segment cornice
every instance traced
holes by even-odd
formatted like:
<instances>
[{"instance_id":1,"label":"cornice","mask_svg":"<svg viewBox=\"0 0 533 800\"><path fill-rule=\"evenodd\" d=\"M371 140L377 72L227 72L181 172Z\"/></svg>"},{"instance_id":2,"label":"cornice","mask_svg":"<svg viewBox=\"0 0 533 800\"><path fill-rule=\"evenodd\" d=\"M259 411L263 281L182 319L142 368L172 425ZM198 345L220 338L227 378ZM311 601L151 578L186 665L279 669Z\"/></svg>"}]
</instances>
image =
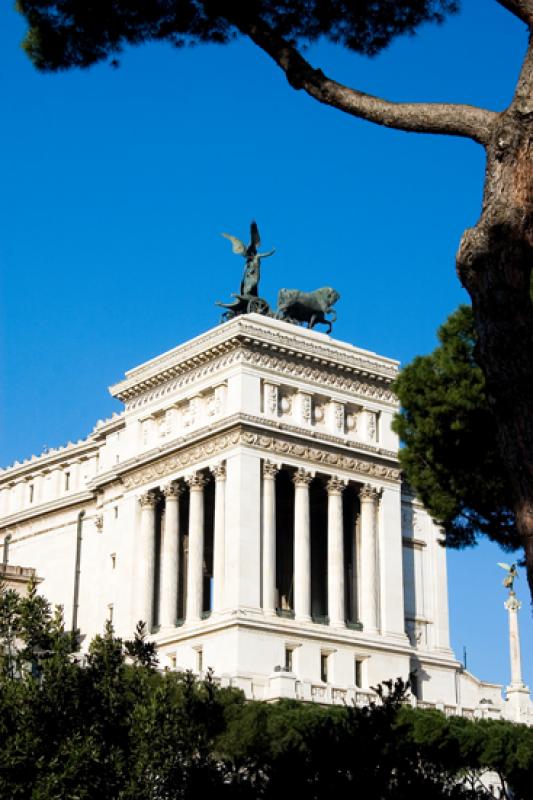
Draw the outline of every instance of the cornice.
<instances>
[{"instance_id":1,"label":"cornice","mask_svg":"<svg viewBox=\"0 0 533 800\"><path fill-rule=\"evenodd\" d=\"M307 361L303 361L297 357L250 348L241 343L222 354L218 353L210 359L189 369L184 368L182 374L169 378L170 369L166 371L159 384L154 378L154 383L147 388L140 387L138 393L119 394L126 403L126 410L131 411L154 403L186 386L197 386L205 378L212 379L229 367L240 364L260 369L265 377L273 376L279 382L280 374L294 380L313 383L318 393L323 394L340 392L349 394L351 400L362 402L370 400L398 408L398 401L388 384L362 380L344 371L329 368Z\"/></svg>"},{"instance_id":2,"label":"cornice","mask_svg":"<svg viewBox=\"0 0 533 800\"><path fill-rule=\"evenodd\" d=\"M50 471L58 466L67 465L78 459L85 459L98 453L98 444L91 436L78 443L71 443L61 448L52 449L39 456L34 456L19 463L15 462L12 466L0 469L0 489L6 484L29 477L34 477L36 473L46 470Z\"/></svg>"},{"instance_id":3,"label":"cornice","mask_svg":"<svg viewBox=\"0 0 533 800\"><path fill-rule=\"evenodd\" d=\"M36 518L43 517L55 512L64 510L94 500L94 494L90 491L83 491L67 496L63 496L47 503L33 505L23 510L0 519L0 530L12 527L23 522Z\"/></svg>"},{"instance_id":4,"label":"cornice","mask_svg":"<svg viewBox=\"0 0 533 800\"><path fill-rule=\"evenodd\" d=\"M286 433L260 430L245 424L241 421L234 428L218 434L213 434L202 441L176 450L172 453L160 457L121 474L121 480L126 489L133 489L167 477L181 470L189 468L238 446L251 447L282 461L284 457L323 467L326 473L333 469L352 473L355 479L360 482L370 477L398 482L402 476L398 467L372 461L346 453L347 447L341 453L339 449L317 442L309 443Z\"/></svg>"},{"instance_id":5,"label":"cornice","mask_svg":"<svg viewBox=\"0 0 533 800\"><path fill-rule=\"evenodd\" d=\"M125 402L171 382L183 374L202 367L238 348L287 357L308 367L332 370L336 373L354 374L365 380L387 385L397 376L398 362L377 355L337 340L332 340L324 334L297 327L291 324L251 314L243 316L222 325L126 373L126 379L109 388L112 395Z\"/></svg>"},{"instance_id":6,"label":"cornice","mask_svg":"<svg viewBox=\"0 0 533 800\"><path fill-rule=\"evenodd\" d=\"M426 650L421 652L412 648L405 636L405 643L397 642L387 636L381 637L371 636L363 631L335 628L314 623L302 624L294 620L279 618L266 618L261 614L242 610L231 615L223 613L219 616L213 616L195 625L185 625L151 636L159 647L173 643L185 641L232 628L241 628L288 636L303 642L311 640L361 648L361 652L391 652L409 657L415 653L422 663L432 667L455 668L460 664L450 650L450 655Z\"/></svg>"}]
</instances>

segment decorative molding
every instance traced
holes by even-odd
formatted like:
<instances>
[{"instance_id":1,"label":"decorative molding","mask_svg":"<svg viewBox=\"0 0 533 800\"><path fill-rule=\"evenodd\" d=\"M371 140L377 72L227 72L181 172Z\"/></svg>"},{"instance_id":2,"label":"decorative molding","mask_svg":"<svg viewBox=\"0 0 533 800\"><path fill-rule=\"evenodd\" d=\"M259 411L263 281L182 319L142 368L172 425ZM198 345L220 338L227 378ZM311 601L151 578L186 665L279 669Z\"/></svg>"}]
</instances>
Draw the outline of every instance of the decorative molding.
<instances>
[{"instance_id":1,"label":"decorative molding","mask_svg":"<svg viewBox=\"0 0 533 800\"><path fill-rule=\"evenodd\" d=\"M307 487L311 482L313 478L312 474L303 468L298 468L294 475L292 476L292 480L295 486L302 486Z\"/></svg>"},{"instance_id":2,"label":"decorative molding","mask_svg":"<svg viewBox=\"0 0 533 800\"><path fill-rule=\"evenodd\" d=\"M302 436L306 439L310 438L329 443L353 450L360 450L390 459L397 463L398 459L397 453L380 447L356 440L349 439L345 436L336 436L327 432L322 430L305 428L279 421L273 421L265 417L260 417L244 413L236 416L236 420L265 427L274 428L277 430L291 434Z\"/></svg>"},{"instance_id":3,"label":"decorative molding","mask_svg":"<svg viewBox=\"0 0 533 800\"><path fill-rule=\"evenodd\" d=\"M94 500L94 493L91 491L81 491L69 496L67 495L60 497L52 501L29 506L23 510L11 513L0 519L0 530L12 527L31 519L34 520L52 513L61 512L81 504L85 504Z\"/></svg>"},{"instance_id":4,"label":"decorative molding","mask_svg":"<svg viewBox=\"0 0 533 800\"><path fill-rule=\"evenodd\" d=\"M240 445L245 445L280 457L275 460L280 461L284 457L295 458L323 466L325 471L344 470L353 474L356 480L371 477L389 480L400 481L401 473L399 467L379 464L356 457L334 452L318 445L298 442L281 436L273 435L270 431L258 432L251 431L239 426L229 432L213 436L202 442L179 450L167 456L157 459L122 476L122 482L127 490L158 480L172 474L186 469Z\"/></svg>"},{"instance_id":5,"label":"decorative molding","mask_svg":"<svg viewBox=\"0 0 533 800\"><path fill-rule=\"evenodd\" d=\"M228 433L213 437L202 443L186 447L181 447L178 451L142 466L122 476L122 481L127 490L164 477L181 470L189 468L207 458L211 458L239 444L240 440L240 431L235 429Z\"/></svg>"},{"instance_id":6,"label":"decorative molding","mask_svg":"<svg viewBox=\"0 0 533 800\"><path fill-rule=\"evenodd\" d=\"M293 353L288 355L275 355L239 346L237 341L234 348L222 355L218 353L209 360L196 358L193 363L179 364L171 378L168 370L163 373L160 380L154 380L139 393L133 390L115 395L126 403L126 411L142 407L188 385L195 386L204 378L213 376L229 366L241 363L268 370L294 378L303 379L319 386L346 392L351 395L383 402L397 407L398 401L388 385L396 375L386 380L368 374L368 380L362 380L351 376L350 372L358 372L332 362L313 366ZM202 365L198 366L198 360L202 360Z\"/></svg>"},{"instance_id":7,"label":"decorative molding","mask_svg":"<svg viewBox=\"0 0 533 800\"><path fill-rule=\"evenodd\" d=\"M360 490L359 494L361 501L370 501L376 503L379 499L382 493L381 489L370 484L364 484Z\"/></svg>"},{"instance_id":8,"label":"decorative molding","mask_svg":"<svg viewBox=\"0 0 533 800\"><path fill-rule=\"evenodd\" d=\"M103 526L104 522L103 515L99 514L94 517L94 523L97 533L101 534L103 531Z\"/></svg>"}]
</instances>

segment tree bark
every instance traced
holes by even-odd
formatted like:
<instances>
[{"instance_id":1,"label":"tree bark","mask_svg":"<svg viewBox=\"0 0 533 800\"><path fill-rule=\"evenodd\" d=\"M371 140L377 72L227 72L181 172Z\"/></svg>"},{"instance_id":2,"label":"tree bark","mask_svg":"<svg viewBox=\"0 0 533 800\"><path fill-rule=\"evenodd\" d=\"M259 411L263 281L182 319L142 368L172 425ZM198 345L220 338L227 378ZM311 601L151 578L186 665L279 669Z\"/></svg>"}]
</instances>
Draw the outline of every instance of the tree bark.
<instances>
[{"instance_id":1,"label":"tree bark","mask_svg":"<svg viewBox=\"0 0 533 800\"><path fill-rule=\"evenodd\" d=\"M478 339L478 360L486 378L487 397L497 423L500 453L509 477L514 496L514 510L518 529L523 541L530 592L533 599L533 305L531 299L531 272L533 264L533 46L530 42L514 98L509 108L499 116L486 149L487 159L482 213L475 227L464 232L457 258L457 271L461 281L471 297Z\"/></svg>"}]
</instances>

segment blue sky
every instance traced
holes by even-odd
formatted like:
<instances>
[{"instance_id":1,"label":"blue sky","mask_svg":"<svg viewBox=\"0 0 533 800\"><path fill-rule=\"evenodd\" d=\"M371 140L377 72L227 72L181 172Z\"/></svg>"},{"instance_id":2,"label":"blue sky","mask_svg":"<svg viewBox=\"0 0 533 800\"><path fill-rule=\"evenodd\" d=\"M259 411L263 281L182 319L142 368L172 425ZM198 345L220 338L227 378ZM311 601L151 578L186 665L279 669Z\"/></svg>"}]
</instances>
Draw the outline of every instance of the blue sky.
<instances>
[{"instance_id":1,"label":"blue sky","mask_svg":"<svg viewBox=\"0 0 533 800\"><path fill-rule=\"evenodd\" d=\"M258 219L265 249L276 247L278 253L264 264L261 291L274 305L279 286L309 288L331 283L342 293L334 336L405 362L434 348L436 328L466 296L456 279L454 257L463 229L477 220L481 198L484 163L482 149L469 141L388 131L351 118L293 91L269 58L244 40L225 47L205 46L177 51L160 44L125 51L118 71L102 64L89 70L49 75L37 74L20 48L25 25L8 3L0 6L0 281L0 463L4 465L88 434L96 420L120 408L105 389L132 367L213 326L220 317L213 303L237 289L242 265L220 234L223 230L245 238L251 218ZM526 43L523 27L495 2L464 1L464 11L441 26L425 26L416 37L402 39L372 61L321 43L308 51L309 60L339 81L396 100L433 100L473 103L501 110L510 100ZM498 560L509 560L493 546L483 545L469 552L449 553L450 609L453 644L459 658L466 644L469 668L482 678L506 684L509 679L506 621ZM525 577L522 573L517 588L524 602L521 620L525 680L533 684L533 630Z\"/></svg>"}]
</instances>

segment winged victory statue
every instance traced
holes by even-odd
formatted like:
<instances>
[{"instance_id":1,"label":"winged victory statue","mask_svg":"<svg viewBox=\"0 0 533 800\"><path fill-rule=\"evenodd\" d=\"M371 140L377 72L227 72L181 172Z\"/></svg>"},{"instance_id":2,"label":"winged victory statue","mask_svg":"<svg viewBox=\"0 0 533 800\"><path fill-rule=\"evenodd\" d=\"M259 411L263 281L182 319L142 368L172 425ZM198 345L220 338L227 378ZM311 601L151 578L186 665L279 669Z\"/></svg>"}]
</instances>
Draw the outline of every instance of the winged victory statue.
<instances>
[{"instance_id":1,"label":"winged victory statue","mask_svg":"<svg viewBox=\"0 0 533 800\"><path fill-rule=\"evenodd\" d=\"M258 226L253 220L250 227L250 242L247 246L238 238L226 233L221 234L231 242L233 253L243 256L246 260L239 293L231 293L235 299L231 303L225 304L218 300L216 304L228 310L222 315L225 320L230 319L240 314L253 312L265 314L271 313L267 301L258 296L258 289L260 277L261 260L274 254L274 249L263 253L257 252L260 244L260 236Z\"/></svg>"},{"instance_id":2,"label":"winged victory statue","mask_svg":"<svg viewBox=\"0 0 533 800\"><path fill-rule=\"evenodd\" d=\"M516 563L510 565L504 562L497 562L497 565L504 569L507 573L503 581L503 586L509 590L510 594L514 594L514 582L518 575Z\"/></svg>"}]
</instances>

